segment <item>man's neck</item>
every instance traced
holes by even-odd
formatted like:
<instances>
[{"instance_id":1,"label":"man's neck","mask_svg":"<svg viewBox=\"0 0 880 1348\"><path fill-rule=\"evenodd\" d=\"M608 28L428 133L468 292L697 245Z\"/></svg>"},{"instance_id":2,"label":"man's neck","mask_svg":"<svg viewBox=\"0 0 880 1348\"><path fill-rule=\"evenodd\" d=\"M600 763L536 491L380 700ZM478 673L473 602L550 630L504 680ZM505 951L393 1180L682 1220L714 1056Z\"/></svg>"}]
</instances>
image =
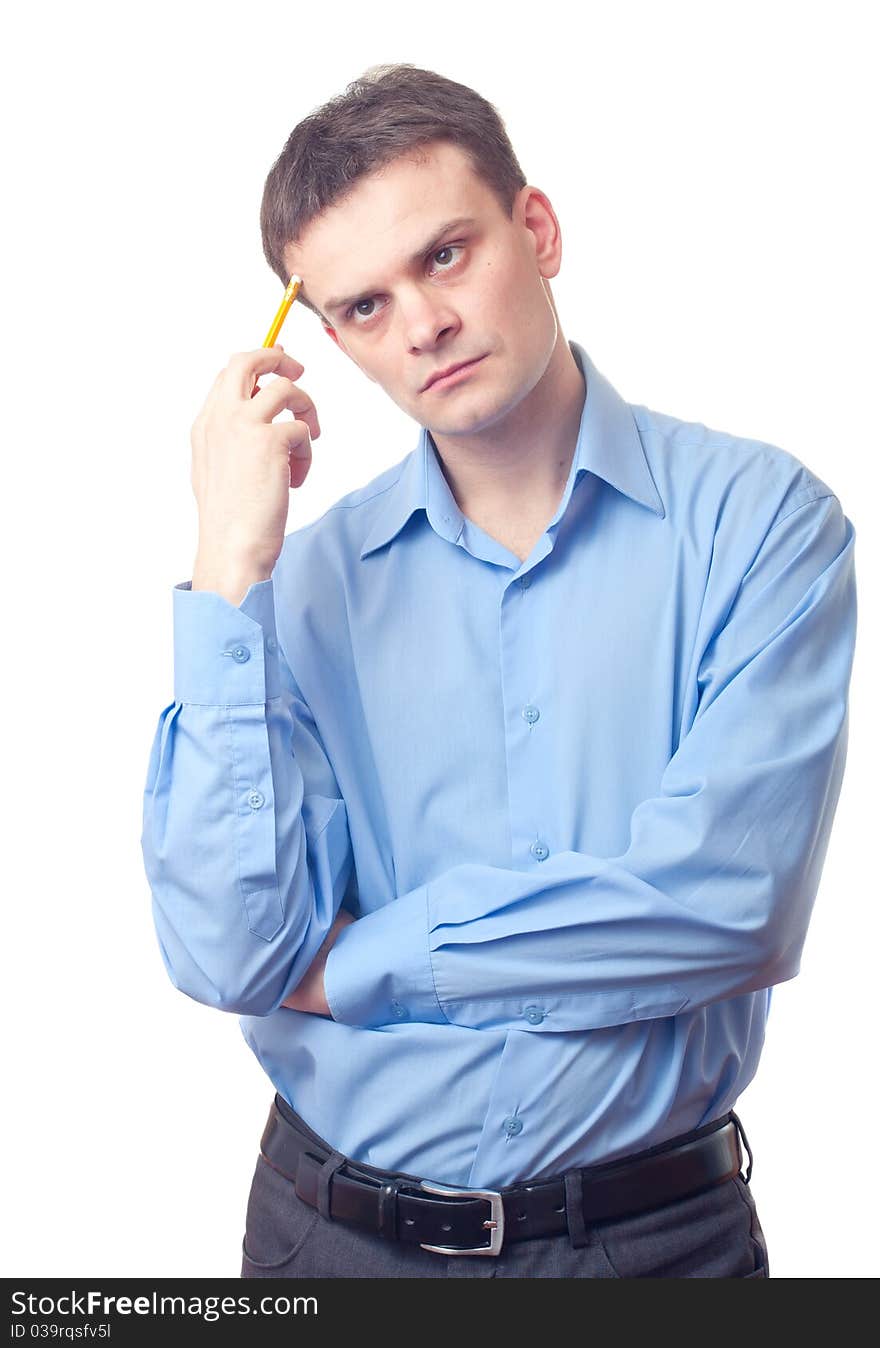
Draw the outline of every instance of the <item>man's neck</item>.
<instances>
[{"instance_id":1,"label":"man's neck","mask_svg":"<svg viewBox=\"0 0 880 1348\"><path fill-rule=\"evenodd\" d=\"M431 432L445 478L462 513L479 523L488 519L552 517L564 489L573 459L586 393L586 382L561 332L543 377L502 422L477 433L472 439Z\"/></svg>"}]
</instances>

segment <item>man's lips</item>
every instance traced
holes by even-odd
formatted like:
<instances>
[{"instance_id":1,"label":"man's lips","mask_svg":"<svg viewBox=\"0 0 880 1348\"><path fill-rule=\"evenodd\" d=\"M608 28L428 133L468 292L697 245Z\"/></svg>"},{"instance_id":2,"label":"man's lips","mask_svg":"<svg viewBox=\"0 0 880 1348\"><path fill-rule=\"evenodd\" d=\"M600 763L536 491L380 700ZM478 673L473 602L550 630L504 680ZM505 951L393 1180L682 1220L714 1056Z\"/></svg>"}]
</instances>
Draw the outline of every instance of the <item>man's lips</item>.
<instances>
[{"instance_id":1,"label":"man's lips","mask_svg":"<svg viewBox=\"0 0 880 1348\"><path fill-rule=\"evenodd\" d=\"M434 384L449 375L455 373L459 370L475 364L484 359L484 355L470 360L456 363L445 369L437 372L431 376L429 380L420 391L424 392Z\"/></svg>"}]
</instances>

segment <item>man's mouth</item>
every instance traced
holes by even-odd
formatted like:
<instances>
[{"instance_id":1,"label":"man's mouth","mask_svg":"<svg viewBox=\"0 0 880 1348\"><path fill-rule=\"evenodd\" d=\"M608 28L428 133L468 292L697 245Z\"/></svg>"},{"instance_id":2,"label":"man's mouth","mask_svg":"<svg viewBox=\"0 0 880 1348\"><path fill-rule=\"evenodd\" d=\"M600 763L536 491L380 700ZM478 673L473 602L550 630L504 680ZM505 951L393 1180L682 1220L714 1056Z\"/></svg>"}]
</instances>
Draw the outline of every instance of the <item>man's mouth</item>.
<instances>
[{"instance_id":1,"label":"man's mouth","mask_svg":"<svg viewBox=\"0 0 880 1348\"><path fill-rule=\"evenodd\" d=\"M439 386L450 386L457 381L458 377L465 378L469 371L486 357L482 356L468 361L456 363L432 375L420 392L424 392L431 388Z\"/></svg>"}]
</instances>

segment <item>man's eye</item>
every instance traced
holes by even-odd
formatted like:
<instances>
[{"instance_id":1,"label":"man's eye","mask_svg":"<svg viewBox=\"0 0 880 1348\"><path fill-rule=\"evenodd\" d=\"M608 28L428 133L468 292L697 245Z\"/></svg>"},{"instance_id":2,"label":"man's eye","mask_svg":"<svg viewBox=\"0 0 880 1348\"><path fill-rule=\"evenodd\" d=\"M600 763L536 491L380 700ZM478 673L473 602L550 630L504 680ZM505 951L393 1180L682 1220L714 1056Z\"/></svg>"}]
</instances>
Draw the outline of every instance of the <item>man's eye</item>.
<instances>
[{"instance_id":1,"label":"man's eye","mask_svg":"<svg viewBox=\"0 0 880 1348\"><path fill-rule=\"evenodd\" d=\"M436 251L432 256L433 261L445 257L450 258L452 254L459 253L463 250L463 245L447 245ZM441 263L440 270L449 270L454 263L458 260L453 257L450 262Z\"/></svg>"}]
</instances>

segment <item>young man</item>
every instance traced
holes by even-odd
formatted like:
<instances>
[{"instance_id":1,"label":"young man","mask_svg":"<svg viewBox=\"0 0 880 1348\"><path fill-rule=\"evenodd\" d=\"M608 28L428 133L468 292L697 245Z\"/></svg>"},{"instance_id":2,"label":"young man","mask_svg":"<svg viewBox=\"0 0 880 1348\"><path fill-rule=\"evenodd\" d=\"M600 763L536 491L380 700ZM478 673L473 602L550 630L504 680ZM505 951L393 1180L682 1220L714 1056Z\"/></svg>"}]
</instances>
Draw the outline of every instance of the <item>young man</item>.
<instances>
[{"instance_id":1,"label":"young man","mask_svg":"<svg viewBox=\"0 0 880 1348\"><path fill-rule=\"evenodd\" d=\"M429 71L403 66L376 69L295 128L267 180L262 215L265 254L284 284L294 271L332 341L422 427L416 449L309 525L285 535L290 487L302 486L320 428L314 403L296 383L304 367L278 347L235 355L220 373L193 428L193 483L200 515L193 581L174 587L175 700L160 713L145 793L143 848L168 975L187 996L241 1016L242 1032L276 1088L246 1211L242 1276L767 1277L768 1257L732 1106L757 1071L772 986L796 976L843 777L856 614L852 527L832 490L787 451L627 404L559 324L550 284L561 268L561 228L547 195L526 183L496 111L476 93ZM278 374L251 398L257 376Z\"/></svg>"}]
</instances>

